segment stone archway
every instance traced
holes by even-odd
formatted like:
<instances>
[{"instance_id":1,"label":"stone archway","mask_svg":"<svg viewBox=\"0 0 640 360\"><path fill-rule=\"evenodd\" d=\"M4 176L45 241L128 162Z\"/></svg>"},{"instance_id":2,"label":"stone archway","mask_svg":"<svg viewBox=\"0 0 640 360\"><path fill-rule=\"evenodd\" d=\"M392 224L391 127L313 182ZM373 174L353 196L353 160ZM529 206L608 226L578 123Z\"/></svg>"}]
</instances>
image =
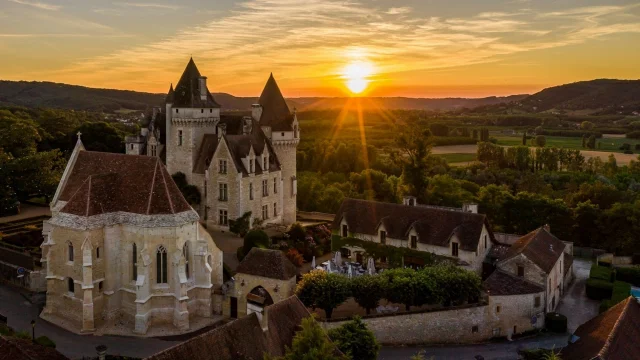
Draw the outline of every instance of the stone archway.
<instances>
[{"instance_id":1,"label":"stone archway","mask_svg":"<svg viewBox=\"0 0 640 360\"><path fill-rule=\"evenodd\" d=\"M263 287L259 285L253 288L247 295L247 307L246 314L248 315L254 312L262 314L264 310L264 308L274 303L273 299L267 290Z\"/></svg>"}]
</instances>

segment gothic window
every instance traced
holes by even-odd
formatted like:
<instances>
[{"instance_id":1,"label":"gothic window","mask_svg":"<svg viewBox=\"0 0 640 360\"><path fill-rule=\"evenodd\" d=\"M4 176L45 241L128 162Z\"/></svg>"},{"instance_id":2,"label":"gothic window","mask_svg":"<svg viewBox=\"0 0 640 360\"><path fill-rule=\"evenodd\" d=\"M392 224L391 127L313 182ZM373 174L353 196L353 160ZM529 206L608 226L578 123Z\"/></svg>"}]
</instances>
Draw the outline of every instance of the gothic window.
<instances>
[{"instance_id":1,"label":"gothic window","mask_svg":"<svg viewBox=\"0 0 640 360\"><path fill-rule=\"evenodd\" d=\"M69 293L73 296L75 288L75 285L73 279L69 277L67 280L68 290Z\"/></svg>"},{"instance_id":2,"label":"gothic window","mask_svg":"<svg viewBox=\"0 0 640 360\"><path fill-rule=\"evenodd\" d=\"M186 241L183 248L183 253L185 260L185 269L186 277L189 278L190 278L189 262L189 249L188 244Z\"/></svg>"},{"instance_id":3,"label":"gothic window","mask_svg":"<svg viewBox=\"0 0 640 360\"><path fill-rule=\"evenodd\" d=\"M273 181L273 190L274 194L277 194L277 178L274 178Z\"/></svg>"},{"instance_id":4,"label":"gothic window","mask_svg":"<svg viewBox=\"0 0 640 360\"><path fill-rule=\"evenodd\" d=\"M267 205L263 205L262 208L262 219L264 220L268 219L268 207Z\"/></svg>"},{"instance_id":5,"label":"gothic window","mask_svg":"<svg viewBox=\"0 0 640 360\"><path fill-rule=\"evenodd\" d=\"M137 280L137 247L135 243L132 246L132 280L135 281Z\"/></svg>"},{"instance_id":6,"label":"gothic window","mask_svg":"<svg viewBox=\"0 0 640 360\"><path fill-rule=\"evenodd\" d=\"M183 132L182 130L178 130L178 146L182 146L183 144Z\"/></svg>"},{"instance_id":7,"label":"gothic window","mask_svg":"<svg viewBox=\"0 0 640 360\"><path fill-rule=\"evenodd\" d=\"M69 262L73 262L74 260L74 250L73 246L71 242L68 242L68 251L67 249L68 256L68 260Z\"/></svg>"},{"instance_id":8,"label":"gothic window","mask_svg":"<svg viewBox=\"0 0 640 360\"><path fill-rule=\"evenodd\" d=\"M228 199L227 183L219 183L219 200L222 201L227 201Z\"/></svg>"},{"instance_id":9,"label":"gothic window","mask_svg":"<svg viewBox=\"0 0 640 360\"><path fill-rule=\"evenodd\" d=\"M276 217L277 215L277 203L274 203L273 206L273 216Z\"/></svg>"},{"instance_id":10,"label":"gothic window","mask_svg":"<svg viewBox=\"0 0 640 360\"><path fill-rule=\"evenodd\" d=\"M225 160L219 160L219 173L222 174L226 174L227 172L227 161Z\"/></svg>"},{"instance_id":11,"label":"gothic window","mask_svg":"<svg viewBox=\"0 0 640 360\"><path fill-rule=\"evenodd\" d=\"M266 179L262 181L262 193L263 197L268 196L268 179L267 181Z\"/></svg>"},{"instance_id":12,"label":"gothic window","mask_svg":"<svg viewBox=\"0 0 640 360\"><path fill-rule=\"evenodd\" d=\"M167 252L165 247L161 245L158 247L156 257L156 269L157 271L156 276L156 280L158 284L166 284L167 282Z\"/></svg>"},{"instance_id":13,"label":"gothic window","mask_svg":"<svg viewBox=\"0 0 640 360\"><path fill-rule=\"evenodd\" d=\"M228 223L228 217L227 210L219 210L219 224L221 225L225 225L225 227Z\"/></svg>"},{"instance_id":14,"label":"gothic window","mask_svg":"<svg viewBox=\"0 0 640 360\"><path fill-rule=\"evenodd\" d=\"M452 256L457 257L458 257L459 249L459 244L455 242L453 242L452 245Z\"/></svg>"},{"instance_id":15,"label":"gothic window","mask_svg":"<svg viewBox=\"0 0 640 360\"><path fill-rule=\"evenodd\" d=\"M253 200L253 188L252 183L249 183L249 196L250 200Z\"/></svg>"}]
</instances>

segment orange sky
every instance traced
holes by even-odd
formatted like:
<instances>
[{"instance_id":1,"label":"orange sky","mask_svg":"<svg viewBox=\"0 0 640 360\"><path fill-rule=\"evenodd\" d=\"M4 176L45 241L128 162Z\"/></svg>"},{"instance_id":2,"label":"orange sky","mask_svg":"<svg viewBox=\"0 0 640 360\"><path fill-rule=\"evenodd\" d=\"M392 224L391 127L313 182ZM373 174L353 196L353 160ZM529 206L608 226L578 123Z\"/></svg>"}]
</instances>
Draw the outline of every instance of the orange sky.
<instances>
[{"instance_id":1,"label":"orange sky","mask_svg":"<svg viewBox=\"0 0 640 360\"><path fill-rule=\"evenodd\" d=\"M227 92L239 96L257 96L270 72L274 73L286 97L350 95L346 83L368 84L363 94L377 96L439 97L475 97L530 93L552 85L597 78L640 78L640 3L626 0L585 0L580 3L544 0L436 0L422 1L400 0L306 0L219 0L215 2L184 0L180 2L154 1L6 0L0 4L0 79L52 81L98 87L163 92L178 79L190 56L194 57L212 92ZM366 64L368 71L355 77L345 72L353 64Z\"/></svg>"}]
</instances>

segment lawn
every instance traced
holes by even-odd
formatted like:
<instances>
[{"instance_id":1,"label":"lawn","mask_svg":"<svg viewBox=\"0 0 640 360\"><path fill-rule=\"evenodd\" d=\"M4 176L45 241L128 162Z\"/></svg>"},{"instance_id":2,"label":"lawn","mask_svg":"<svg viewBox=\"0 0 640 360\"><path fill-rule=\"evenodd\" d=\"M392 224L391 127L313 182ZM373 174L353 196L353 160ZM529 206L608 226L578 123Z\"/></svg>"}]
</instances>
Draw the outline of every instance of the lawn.
<instances>
[{"instance_id":1,"label":"lawn","mask_svg":"<svg viewBox=\"0 0 640 360\"><path fill-rule=\"evenodd\" d=\"M462 153L450 153L448 154L438 154L434 155L443 158L449 163L454 163L471 162L476 160L476 154Z\"/></svg>"},{"instance_id":2,"label":"lawn","mask_svg":"<svg viewBox=\"0 0 640 360\"><path fill-rule=\"evenodd\" d=\"M640 152L635 150L635 145L640 144L640 140L635 139L617 138L602 138L595 141L600 144L599 148L592 149L597 151L618 152L622 153L623 151L619 149L622 144L626 143L630 144L635 154ZM578 137L568 137L546 136L546 146L581 150L591 150L589 149L582 148L582 138ZM522 135L511 136L507 135L493 135L491 136L497 139L499 145L508 146L517 146L522 145ZM527 145L532 146L533 139L530 139Z\"/></svg>"}]
</instances>

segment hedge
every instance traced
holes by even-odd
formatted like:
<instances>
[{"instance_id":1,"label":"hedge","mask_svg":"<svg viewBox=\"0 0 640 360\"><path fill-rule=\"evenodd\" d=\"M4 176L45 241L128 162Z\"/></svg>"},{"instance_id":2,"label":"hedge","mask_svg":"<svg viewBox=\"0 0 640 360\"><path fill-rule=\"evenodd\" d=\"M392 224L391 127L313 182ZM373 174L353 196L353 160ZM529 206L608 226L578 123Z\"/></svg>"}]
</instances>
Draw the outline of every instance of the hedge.
<instances>
[{"instance_id":1,"label":"hedge","mask_svg":"<svg viewBox=\"0 0 640 360\"><path fill-rule=\"evenodd\" d=\"M613 283L606 280L597 279L593 278L589 278L586 282L586 291L587 297L594 300L598 300L609 299L612 297L613 289Z\"/></svg>"},{"instance_id":2,"label":"hedge","mask_svg":"<svg viewBox=\"0 0 640 360\"><path fill-rule=\"evenodd\" d=\"M636 266L632 267L622 267L616 269L617 279L631 284L634 286L640 286L640 266Z\"/></svg>"},{"instance_id":3,"label":"hedge","mask_svg":"<svg viewBox=\"0 0 640 360\"><path fill-rule=\"evenodd\" d=\"M600 305L599 309L600 313L605 311L619 303L629 297L631 289L631 284L621 281L616 281L613 285L612 297L608 300L603 300Z\"/></svg>"},{"instance_id":4,"label":"hedge","mask_svg":"<svg viewBox=\"0 0 640 360\"><path fill-rule=\"evenodd\" d=\"M561 333L565 333L567 330L567 317L563 315L558 313L553 312L545 314L545 325L547 329L554 332Z\"/></svg>"},{"instance_id":5,"label":"hedge","mask_svg":"<svg viewBox=\"0 0 640 360\"><path fill-rule=\"evenodd\" d=\"M596 279L603 280L611 282L615 281L615 273L611 268L604 266L599 265L595 266L591 267L589 278Z\"/></svg>"},{"instance_id":6,"label":"hedge","mask_svg":"<svg viewBox=\"0 0 640 360\"><path fill-rule=\"evenodd\" d=\"M331 247L332 251L338 251L345 246L357 246L363 248L367 254L377 260L385 256L388 263L391 268L403 267L403 259L406 257L418 258L424 260L424 266L429 266L444 262L452 262L453 259L431 253L412 249L392 246L359 239L351 237L344 238L337 235L332 235Z\"/></svg>"},{"instance_id":7,"label":"hedge","mask_svg":"<svg viewBox=\"0 0 640 360\"><path fill-rule=\"evenodd\" d=\"M56 348L56 344L52 340L45 336L41 336L37 338L36 339L36 343L38 343L40 345L53 348Z\"/></svg>"}]
</instances>

